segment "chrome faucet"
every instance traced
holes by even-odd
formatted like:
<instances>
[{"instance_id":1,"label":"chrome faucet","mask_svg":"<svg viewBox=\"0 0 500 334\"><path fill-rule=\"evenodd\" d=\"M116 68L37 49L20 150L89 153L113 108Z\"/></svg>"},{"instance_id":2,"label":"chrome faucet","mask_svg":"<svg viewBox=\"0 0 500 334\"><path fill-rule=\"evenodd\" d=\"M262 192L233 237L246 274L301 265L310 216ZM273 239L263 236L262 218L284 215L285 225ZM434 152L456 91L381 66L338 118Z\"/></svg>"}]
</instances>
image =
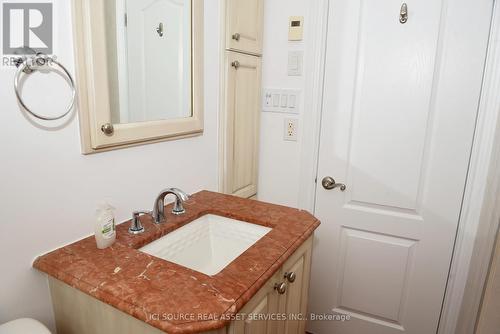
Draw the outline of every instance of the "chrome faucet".
<instances>
[{"instance_id":1,"label":"chrome faucet","mask_svg":"<svg viewBox=\"0 0 500 334\"><path fill-rule=\"evenodd\" d=\"M164 200L167 195L172 194L176 197L174 206L172 212L175 215L181 215L185 213L185 209L184 208L183 203L189 199L189 195L183 191L179 189L175 188L170 188L162 191L158 196L155 201L153 211L153 219L156 224L160 224L166 222L166 219L164 211L165 207Z\"/></svg>"}]
</instances>

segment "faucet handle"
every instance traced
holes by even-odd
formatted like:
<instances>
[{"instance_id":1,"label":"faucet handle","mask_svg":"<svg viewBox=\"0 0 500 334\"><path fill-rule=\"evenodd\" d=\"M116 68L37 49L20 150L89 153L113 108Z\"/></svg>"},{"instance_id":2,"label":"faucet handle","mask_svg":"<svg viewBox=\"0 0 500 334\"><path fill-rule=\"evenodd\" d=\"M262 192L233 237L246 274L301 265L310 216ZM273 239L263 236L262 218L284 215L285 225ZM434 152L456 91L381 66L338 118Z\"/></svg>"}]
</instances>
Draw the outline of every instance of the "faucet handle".
<instances>
[{"instance_id":1,"label":"faucet handle","mask_svg":"<svg viewBox=\"0 0 500 334\"><path fill-rule=\"evenodd\" d=\"M147 211L134 211L131 223L131 227L129 229L129 233L136 235L141 234L145 232L145 230L141 223L140 218L142 215L151 215L151 212Z\"/></svg>"},{"instance_id":2,"label":"faucet handle","mask_svg":"<svg viewBox=\"0 0 500 334\"><path fill-rule=\"evenodd\" d=\"M183 191L177 188L171 188L171 190L176 196L174 206L172 210L172 214L177 215L181 215L185 213L184 202L190 199L190 195Z\"/></svg>"}]
</instances>

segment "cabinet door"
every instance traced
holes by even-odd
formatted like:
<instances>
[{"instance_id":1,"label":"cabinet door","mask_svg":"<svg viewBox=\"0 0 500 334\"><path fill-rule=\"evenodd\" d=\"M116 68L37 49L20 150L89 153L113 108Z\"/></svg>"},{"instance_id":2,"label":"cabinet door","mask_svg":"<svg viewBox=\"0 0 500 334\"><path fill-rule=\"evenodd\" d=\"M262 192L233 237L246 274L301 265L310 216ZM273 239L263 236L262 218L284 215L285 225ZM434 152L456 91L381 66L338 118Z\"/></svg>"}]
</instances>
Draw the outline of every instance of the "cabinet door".
<instances>
[{"instance_id":1,"label":"cabinet door","mask_svg":"<svg viewBox=\"0 0 500 334\"><path fill-rule=\"evenodd\" d=\"M278 313L279 301L279 294L274 290L274 285L280 277L280 272L271 279L265 285L238 314L241 317L231 323L227 334L273 334L277 333L278 322L271 318L272 315L276 315Z\"/></svg>"},{"instance_id":2,"label":"cabinet door","mask_svg":"<svg viewBox=\"0 0 500 334\"><path fill-rule=\"evenodd\" d=\"M261 70L261 61L259 57L251 56L227 51L226 56L226 99L225 103L226 115L226 166L224 186L226 193L242 197L249 198L257 194L258 158L259 129Z\"/></svg>"},{"instance_id":3,"label":"cabinet door","mask_svg":"<svg viewBox=\"0 0 500 334\"><path fill-rule=\"evenodd\" d=\"M287 317L286 321L280 323L279 333L288 334L301 334L305 333L305 322L307 314L307 304L312 244L312 238L309 238L283 266L281 279L287 284L287 292L282 297L280 301L281 306L280 309Z\"/></svg>"},{"instance_id":4,"label":"cabinet door","mask_svg":"<svg viewBox=\"0 0 500 334\"><path fill-rule=\"evenodd\" d=\"M228 49L240 51L260 55L262 51L263 17L263 0L227 0L226 12L226 20L227 24L226 29L226 45Z\"/></svg>"}]
</instances>

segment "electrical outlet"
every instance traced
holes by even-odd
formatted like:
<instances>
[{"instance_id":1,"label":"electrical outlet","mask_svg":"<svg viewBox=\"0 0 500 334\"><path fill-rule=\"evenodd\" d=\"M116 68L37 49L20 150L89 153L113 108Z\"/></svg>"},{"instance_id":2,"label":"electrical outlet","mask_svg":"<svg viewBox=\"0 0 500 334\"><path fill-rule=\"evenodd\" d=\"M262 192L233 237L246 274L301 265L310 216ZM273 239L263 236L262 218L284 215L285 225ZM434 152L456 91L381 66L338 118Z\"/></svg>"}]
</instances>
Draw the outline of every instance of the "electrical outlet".
<instances>
[{"instance_id":1,"label":"electrical outlet","mask_svg":"<svg viewBox=\"0 0 500 334\"><path fill-rule=\"evenodd\" d=\"M298 123L299 123L298 119L287 118L286 120L285 118L284 131L285 129L284 136L284 140L287 141L297 141L298 139Z\"/></svg>"}]
</instances>

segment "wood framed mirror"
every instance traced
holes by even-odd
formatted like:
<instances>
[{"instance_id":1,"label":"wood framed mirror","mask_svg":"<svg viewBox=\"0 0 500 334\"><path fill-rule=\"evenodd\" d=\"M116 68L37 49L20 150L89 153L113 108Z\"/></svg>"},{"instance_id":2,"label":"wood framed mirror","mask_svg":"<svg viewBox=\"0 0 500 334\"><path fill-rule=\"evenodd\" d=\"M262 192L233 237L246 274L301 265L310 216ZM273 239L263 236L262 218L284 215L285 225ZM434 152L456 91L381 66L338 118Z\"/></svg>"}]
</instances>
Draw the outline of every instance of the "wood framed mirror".
<instances>
[{"instance_id":1,"label":"wood framed mirror","mask_svg":"<svg viewBox=\"0 0 500 334\"><path fill-rule=\"evenodd\" d=\"M203 0L73 0L73 7L79 118L83 153L87 154L135 145L160 141L178 139L203 134Z\"/></svg>"}]
</instances>

